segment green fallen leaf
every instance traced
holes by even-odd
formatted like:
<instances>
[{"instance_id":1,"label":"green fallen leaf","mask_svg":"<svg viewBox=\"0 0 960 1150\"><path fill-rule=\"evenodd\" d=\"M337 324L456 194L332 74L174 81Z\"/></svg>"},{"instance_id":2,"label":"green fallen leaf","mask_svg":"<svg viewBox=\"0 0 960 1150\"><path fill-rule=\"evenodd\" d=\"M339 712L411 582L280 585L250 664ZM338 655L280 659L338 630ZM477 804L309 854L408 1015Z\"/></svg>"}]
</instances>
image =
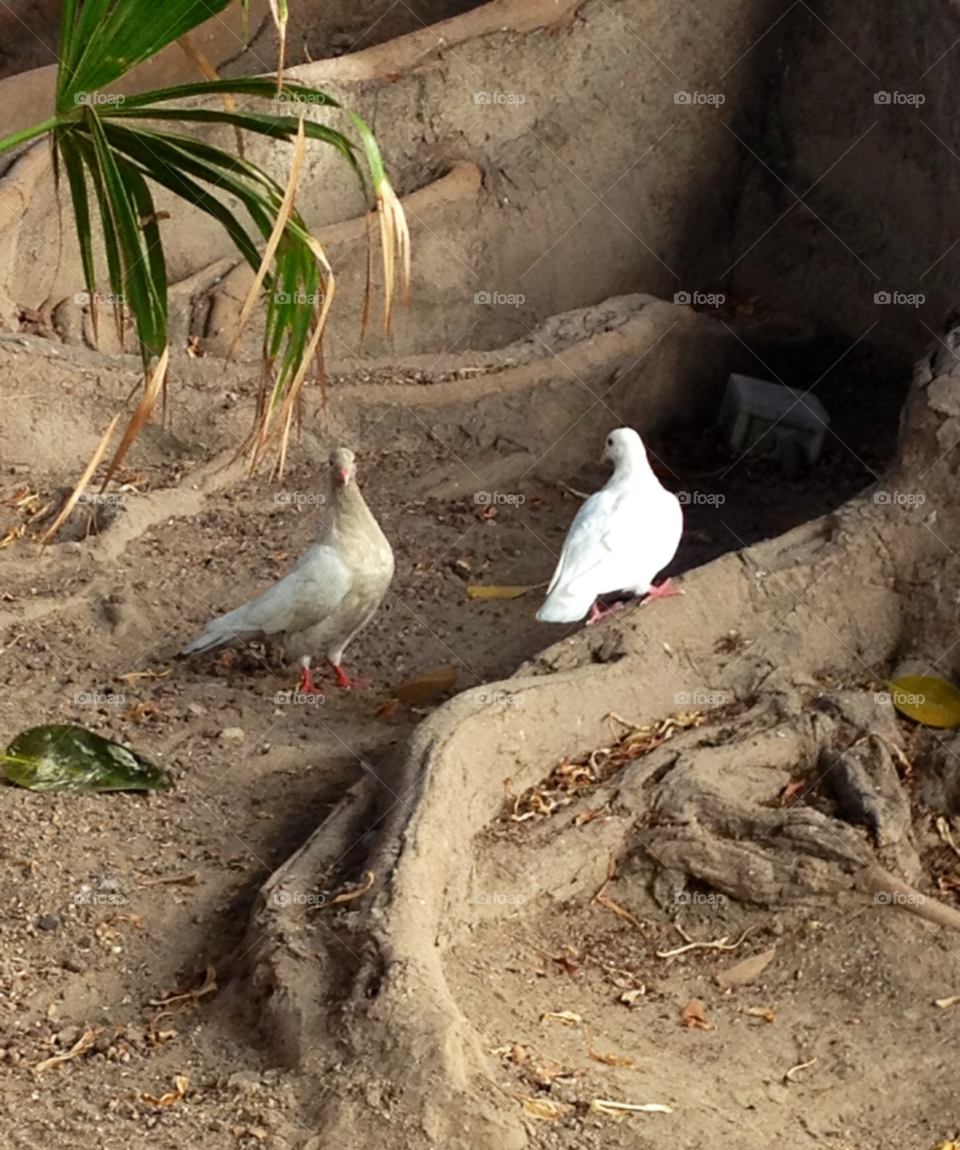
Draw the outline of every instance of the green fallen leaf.
<instances>
[{"instance_id":1,"label":"green fallen leaf","mask_svg":"<svg viewBox=\"0 0 960 1150\"><path fill-rule=\"evenodd\" d=\"M889 683L892 704L905 716L930 727L954 729L960 727L960 689L943 679L928 676L910 675Z\"/></svg>"},{"instance_id":2,"label":"green fallen leaf","mask_svg":"<svg viewBox=\"0 0 960 1150\"><path fill-rule=\"evenodd\" d=\"M20 786L37 791L95 792L117 790L168 790L171 784L169 776L141 755L79 726L56 724L32 728L19 734L0 757L0 763L8 780Z\"/></svg>"}]
</instances>

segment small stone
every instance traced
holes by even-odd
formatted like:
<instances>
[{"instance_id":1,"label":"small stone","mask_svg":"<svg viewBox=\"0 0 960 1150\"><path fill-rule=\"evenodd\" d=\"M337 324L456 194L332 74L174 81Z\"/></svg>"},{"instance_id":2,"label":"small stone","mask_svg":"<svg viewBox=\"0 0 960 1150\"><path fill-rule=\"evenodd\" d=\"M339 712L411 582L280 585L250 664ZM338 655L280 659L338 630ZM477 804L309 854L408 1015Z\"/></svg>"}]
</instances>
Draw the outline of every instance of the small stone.
<instances>
[{"instance_id":1,"label":"small stone","mask_svg":"<svg viewBox=\"0 0 960 1150\"><path fill-rule=\"evenodd\" d=\"M233 1089L246 1091L259 1090L261 1086L261 1077L258 1071L242 1070L234 1073L229 1076L227 1083L228 1087Z\"/></svg>"},{"instance_id":2,"label":"small stone","mask_svg":"<svg viewBox=\"0 0 960 1150\"><path fill-rule=\"evenodd\" d=\"M38 916L35 922L37 929L45 931L52 931L57 929L63 925L63 920L59 912L55 912L52 914Z\"/></svg>"},{"instance_id":3,"label":"small stone","mask_svg":"<svg viewBox=\"0 0 960 1150\"><path fill-rule=\"evenodd\" d=\"M227 743L242 743L245 739L245 733L243 729L235 727L236 728L227 728L221 731L219 736L222 742Z\"/></svg>"},{"instance_id":4,"label":"small stone","mask_svg":"<svg viewBox=\"0 0 960 1150\"><path fill-rule=\"evenodd\" d=\"M76 956L67 956L62 960L61 965L65 970L79 974L84 972L87 968L87 964Z\"/></svg>"},{"instance_id":5,"label":"small stone","mask_svg":"<svg viewBox=\"0 0 960 1150\"><path fill-rule=\"evenodd\" d=\"M56 1040L59 1046L63 1048L68 1049L75 1045L81 1035L81 1031L80 1026L67 1026L57 1033Z\"/></svg>"},{"instance_id":6,"label":"small stone","mask_svg":"<svg viewBox=\"0 0 960 1150\"><path fill-rule=\"evenodd\" d=\"M187 705L187 709L192 715L199 716L204 716L207 712L206 708L200 704L196 703L190 703Z\"/></svg>"}]
</instances>

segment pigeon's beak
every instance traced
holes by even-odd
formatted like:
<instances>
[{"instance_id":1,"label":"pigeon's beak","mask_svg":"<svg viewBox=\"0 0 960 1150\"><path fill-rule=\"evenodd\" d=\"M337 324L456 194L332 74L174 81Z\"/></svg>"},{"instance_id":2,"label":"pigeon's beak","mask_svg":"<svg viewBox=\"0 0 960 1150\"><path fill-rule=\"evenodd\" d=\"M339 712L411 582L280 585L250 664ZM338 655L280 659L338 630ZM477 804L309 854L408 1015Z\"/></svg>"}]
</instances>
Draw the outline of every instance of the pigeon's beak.
<instances>
[{"instance_id":1,"label":"pigeon's beak","mask_svg":"<svg viewBox=\"0 0 960 1150\"><path fill-rule=\"evenodd\" d=\"M350 477L350 472L348 467L341 467L338 471L341 484L346 486Z\"/></svg>"}]
</instances>

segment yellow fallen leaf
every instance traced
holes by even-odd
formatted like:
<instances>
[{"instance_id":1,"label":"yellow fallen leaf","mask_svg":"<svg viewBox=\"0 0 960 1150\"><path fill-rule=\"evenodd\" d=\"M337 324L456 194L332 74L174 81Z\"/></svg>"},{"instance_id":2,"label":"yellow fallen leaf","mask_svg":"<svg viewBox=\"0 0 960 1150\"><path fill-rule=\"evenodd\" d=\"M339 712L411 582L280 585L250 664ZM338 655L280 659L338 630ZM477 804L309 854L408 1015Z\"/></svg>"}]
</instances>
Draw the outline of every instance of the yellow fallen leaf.
<instances>
[{"instance_id":1,"label":"yellow fallen leaf","mask_svg":"<svg viewBox=\"0 0 960 1150\"><path fill-rule=\"evenodd\" d=\"M960 689L945 680L936 677L911 675L889 683L891 702L904 715L927 726L952 729L960 727Z\"/></svg>"},{"instance_id":2,"label":"yellow fallen leaf","mask_svg":"<svg viewBox=\"0 0 960 1150\"><path fill-rule=\"evenodd\" d=\"M935 1000L935 1005L943 1009L948 1009L960 1003L960 995L951 996L951 997Z\"/></svg>"},{"instance_id":3,"label":"yellow fallen leaf","mask_svg":"<svg viewBox=\"0 0 960 1150\"><path fill-rule=\"evenodd\" d=\"M466 590L467 597L471 599L514 599L520 597L533 588L526 586L467 585Z\"/></svg>"},{"instance_id":4,"label":"yellow fallen leaf","mask_svg":"<svg viewBox=\"0 0 960 1150\"><path fill-rule=\"evenodd\" d=\"M459 670L456 666L443 666L403 680L394 689L394 695L401 702L408 705L420 705L439 693L452 687L457 681Z\"/></svg>"},{"instance_id":5,"label":"yellow fallen leaf","mask_svg":"<svg viewBox=\"0 0 960 1150\"><path fill-rule=\"evenodd\" d=\"M523 1109L530 1116L548 1121L554 1121L570 1113L575 1109L572 1105L558 1102L547 1099L529 1098L523 1102Z\"/></svg>"}]
</instances>

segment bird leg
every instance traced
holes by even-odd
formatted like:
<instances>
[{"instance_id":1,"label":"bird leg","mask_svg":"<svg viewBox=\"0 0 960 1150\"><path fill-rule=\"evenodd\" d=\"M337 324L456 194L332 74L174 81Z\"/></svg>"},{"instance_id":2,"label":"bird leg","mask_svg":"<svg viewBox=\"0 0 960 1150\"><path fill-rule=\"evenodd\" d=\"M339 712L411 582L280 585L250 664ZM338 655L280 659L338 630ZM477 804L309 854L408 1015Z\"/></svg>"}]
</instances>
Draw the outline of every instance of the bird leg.
<instances>
[{"instance_id":1,"label":"bird leg","mask_svg":"<svg viewBox=\"0 0 960 1150\"><path fill-rule=\"evenodd\" d=\"M662 598L674 597L683 594L682 590L673 586L671 578L667 578L660 584L651 584L650 589L642 599L642 603L647 603Z\"/></svg>"},{"instance_id":2,"label":"bird leg","mask_svg":"<svg viewBox=\"0 0 960 1150\"><path fill-rule=\"evenodd\" d=\"M298 691L302 693L311 694L315 694L319 693L314 683L310 674L309 663L309 657L305 656L301 663L301 673L298 685Z\"/></svg>"},{"instance_id":3,"label":"bird leg","mask_svg":"<svg viewBox=\"0 0 960 1150\"><path fill-rule=\"evenodd\" d=\"M369 686L369 679L359 679L351 680L340 664L332 664L338 687L345 689L367 689Z\"/></svg>"},{"instance_id":4,"label":"bird leg","mask_svg":"<svg viewBox=\"0 0 960 1150\"><path fill-rule=\"evenodd\" d=\"M586 621L586 625L593 625L623 610L632 600L619 600L607 606L601 606L598 599L591 607L589 616ZM667 578L660 584L652 584L648 592L639 599L640 606L658 599L673 597L683 594L683 590L673 586L671 579Z\"/></svg>"},{"instance_id":5,"label":"bird leg","mask_svg":"<svg viewBox=\"0 0 960 1150\"><path fill-rule=\"evenodd\" d=\"M626 605L625 601L618 601L606 607L602 607L598 605L598 601L595 601L591 607L586 625L593 625L623 610Z\"/></svg>"}]
</instances>

